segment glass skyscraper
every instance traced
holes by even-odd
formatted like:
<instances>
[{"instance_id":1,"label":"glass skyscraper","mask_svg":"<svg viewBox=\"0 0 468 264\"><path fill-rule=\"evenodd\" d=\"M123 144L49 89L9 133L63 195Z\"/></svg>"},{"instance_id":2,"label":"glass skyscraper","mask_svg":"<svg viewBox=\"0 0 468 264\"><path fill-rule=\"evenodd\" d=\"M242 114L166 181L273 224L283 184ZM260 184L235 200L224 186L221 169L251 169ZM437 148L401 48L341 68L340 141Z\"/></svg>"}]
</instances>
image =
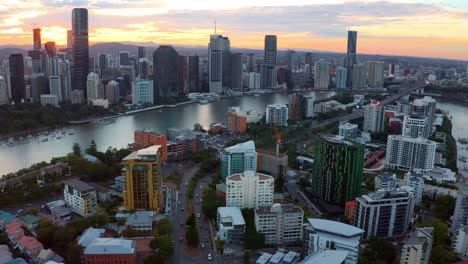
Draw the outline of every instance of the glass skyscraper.
<instances>
[{"instance_id":1,"label":"glass skyscraper","mask_svg":"<svg viewBox=\"0 0 468 264\"><path fill-rule=\"evenodd\" d=\"M87 97L86 92L86 87L87 77L89 70L89 50L88 27L88 10L84 8L76 8L72 10L72 55L73 59L72 74L72 89L83 90L85 98Z\"/></svg>"}]
</instances>

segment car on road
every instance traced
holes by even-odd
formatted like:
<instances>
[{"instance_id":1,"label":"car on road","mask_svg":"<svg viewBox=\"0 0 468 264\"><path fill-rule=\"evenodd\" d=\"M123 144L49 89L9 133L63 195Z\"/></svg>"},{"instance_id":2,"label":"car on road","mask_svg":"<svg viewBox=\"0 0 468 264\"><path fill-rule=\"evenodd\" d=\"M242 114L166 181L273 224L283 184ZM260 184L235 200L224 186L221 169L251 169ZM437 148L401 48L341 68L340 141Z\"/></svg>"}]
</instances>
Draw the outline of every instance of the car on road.
<instances>
[{"instance_id":1,"label":"car on road","mask_svg":"<svg viewBox=\"0 0 468 264\"><path fill-rule=\"evenodd\" d=\"M182 222L180 222L180 226L183 226L185 224Z\"/></svg>"},{"instance_id":2,"label":"car on road","mask_svg":"<svg viewBox=\"0 0 468 264\"><path fill-rule=\"evenodd\" d=\"M208 260L212 260L212 256L210 252L208 255Z\"/></svg>"},{"instance_id":3,"label":"car on road","mask_svg":"<svg viewBox=\"0 0 468 264\"><path fill-rule=\"evenodd\" d=\"M183 208L182 206L181 211L184 211L184 207Z\"/></svg>"},{"instance_id":4,"label":"car on road","mask_svg":"<svg viewBox=\"0 0 468 264\"><path fill-rule=\"evenodd\" d=\"M183 241L183 237L181 237L183 236L179 237L179 241L182 242Z\"/></svg>"},{"instance_id":5,"label":"car on road","mask_svg":"<svg viewBox=\"0 0 468 264\"><path fill-rule=\"evenodd\" d=\"M19 214L21 214L23 211L23 209L18 209L17 212Z\"/></svg>"},{"instance_id":6,"label":"car on road","mask_svg":"<svg viewBox=\"0 0 468 264\"><path fill-rule=\"evenodd\" d=\"M197 217L198 218L202 217L201 216L198 212Z\"/></svg>"},{"instance_id":7,"label":"car on road","mask_svg":"<svg viewBox=\"0 0 468 264\"><path fill-rule=\"evenodd\" d=\"M205 244L203 243L201 243L201 248L205 248Z\"/></svg>"}]
</instances>

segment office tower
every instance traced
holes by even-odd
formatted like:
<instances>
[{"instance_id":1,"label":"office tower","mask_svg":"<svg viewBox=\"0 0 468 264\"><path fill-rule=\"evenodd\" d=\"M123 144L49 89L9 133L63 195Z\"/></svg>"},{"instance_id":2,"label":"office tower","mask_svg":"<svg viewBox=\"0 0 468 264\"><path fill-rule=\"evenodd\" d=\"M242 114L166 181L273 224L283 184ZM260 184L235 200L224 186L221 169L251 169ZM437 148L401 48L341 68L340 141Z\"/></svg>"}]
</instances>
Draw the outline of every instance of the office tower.
<instances>
[{"instance_id":1,"label":"office tower","mask_svg":"<svg viewBox=\"0 0 468 264\"><path fill-rule=\"evenodd\" d=\"M87 79L89 68L89 51L88 28L88 10L83 8L75 8L72 12L72 55L73 59L72 70L72 89L82 90L84 95L85 100L87 97L86 91L87 83Z\"/></svg>"},{"instance_id":2,"label":"office tower","mask_svg":"<svg viewBox=\"0 0 468 264\"><path fill-rule=\"evenodd\" d=\"M231 86L230 86L232 90L241 91L242 91L243 87L243 54L241 53L234 53L232 54L231 55L231 72L230 76L231 80Z\"/></svg>"},{"instance_id":3,"label":"office tower","mask_svg":"<svg viewBox=\"0 0 468 264\"><path fill-rule=\"evenodd\" d=\"M343 137L344 139L349 140L356 139L354 138L358 137L359 133L358 125L357 124L345 123L340 123L338 129L339 132L338 135Z\"/></svg>"},{"instance_id":4,"label":"office tower","mask_svg":"<svg viewBox=\"0 0 468 264\"><path fill-rule=\"evenodd\" d=\"M287 83L288 89L292 89L295 88L296 84L294 81L293 75L293 71L294 73L298 67L298 57L297 53L293 50L288 50L287 53L287 78Z\"/></svg>"},{"instance_id":5,"label":"office tower","mask_svg":"<svg viewBox=\"0 0 468 264\"><path fill-rule=\"evenodd\" d=\"M303 119L305 115L304 110L305 110L304 105L304 97L302 94L296 93L290 96L290 103L288 107L289 117L289 119L294 120L301 120Z\"/></svg>"},{"instance_id":6,"label":"office tower","mask_svg":"<svg viewBox=\"0 0 468 264\"><path fill-rule=\"evenodd\" d=\"M403 135L413 137L413 138L420 137L428 138L431 134L432 130L432 126L429 126L428 118L424 116L414 115L405 115L404 120L403 130L402 133Z\"/></svg>"},{"instance_id":7,"label":"office tower","mask_svg":"<svg viewBox=\"0 0 468 264\"><path fill-rule=\"evenodd\" d=\"M347 77L346 79L347 87L352 87L353 85L353 76L352 69L355 64L357 64L356 56L357 44L357 31L348 31L347 50L347 52L344 65L347 70Z\"/></svg>"},{"instance_id":8,"label":"office tower","mask_svg":"<svg viewBox=\"0 0 468 264\"><path fill-rule=\"evenodd\" d=\"M131 65L129 52L127 51L120 51L119 54L119 66L129 66Z\"/></svg>"},{"instance_id":9,"label":"office tower","mask_svg":"<svg viewBox=\"0 0 468 264\"><path fill-rule=\"evenodd\" d=\"M395 188L396 186L396 176L397 175L386 172L380 174L375 177L375 183L374 181L375 186L375 190L386 190L388 191Z\"/></svg>"},{"instance_id":10,"label":"office tower","mask_svg":"<svg viewBox=\"0 0 468 264\"><path fill-rule=\"evenodd\" d=\"M359 228L363 229L365 232L362 238L367 239L371 237L388 238L397 238L405 235L407 231L412 218L414 207L414 198L410 187L405 186L398 189L393 189L389 191L382 190L367 194L356 198L356 207L354 217L354 225Z\"/></svg>"},{"instance_id":11,"label":"office tower","mask_svg":"<svg viewBox=\"0 0 468 264\"><path fill-rule=\"evenodd\" d=\"M364 149L363 145L352 143L337 136L320 135L315 144L315 157L313 166L312 183L312 190L319 198L331 203L343 205L348 201L352 200L361 194L361 187L363 166L364 154Z\"/></svg>"},{"instance_id":12,"label":"office tower","mask_svg":"<svg viewBox=\"0 0 468 264\"><path fill-rule=\"evenodd\" d=\"M1 74L0 77L0 105L3 105L8 103L9 102L8 89L7 85L6 80Z\"/></svg>"},{"instance_id":13,"label":"office tower","mask_svg":"<svg viewBox=\"0 0 468 264\"><path fill-rule=\"evenodd\" d=\"M249 74L248 72L248 88L254 90L260 89L261 87L261 74L259 73L254 72L250 72Z\"/></svg>"},{"instance_id":14,"label":"office tower","mask_svg":"<svg viewBox=\"0 0 468 264\"><path fill-rule=\"evenodd\" d=\"M150 147L133 152L122 160L122 171L125 177L125 190L123 193L124 206L126 210L153 210L158 211L160 207L162 181L161 172L161 146L155 145Z\"/></svg>"},{"instance_id":15,"label":"office tower","mask_svg":"<svg viewBox=\"0 0 468 264\"><path fill-rule=\"evenodd\" d=\"M11 90L11 99L15 104L19 104L24 99L26 95L26 91L24 75L24 62L22 54L11 54L9 58L10 80Z\"/></svg>"},{"instance_id":16,"label":"office tower","mask_svg":"<svg viewBox=\"0 0 468 264\"><path fill-rule=\"evenodd\" d=\"M436 149L436 142L419 137L420 138L415 138L399 135L389 135L387 141L386 166L391 169L408 170L420 169L425 172L432 170L434 167L434 161Z\"/></svg>"},{"instance_id":17,"label":"office tower","mask_svg":"<svg viewBox=\"0 0 468 264\"><path fill-rule=\"evenodd\" d=\"M84 94L83 90L72 90L71 93L71 104L80 104L84 103L85 99L84 98Z\"/></svg>"},{"instance_id":18,"label":"office tower","mask_svg":"<svg viewBox=\"0 0 468 264\"><path fill-rule=\"evenodd\" d=\"M308 218L304 226L304 243L306 246L307 254L310 255L328 250L343 252L347 252L345 261L340 263L349 264L358 264L359 249L359 245L362 238L363 230L354 226L336 221L314 218Z\"/></svg>"},{"instance_id":19,"label":"office tower","mask_svg":"<svg viewBox=\"0 0 468 264\"><path fill-rule=\"evenodd\" d=\"M282 126L287 127L288 123L288 116L289 118L288 111L288 106L284 104L271 104L266 106L266 124L273 124L273 122L278 126Z\"/></svg>"},{"instance_id":20,"label":"office tower","mask_svg":"<svg viewBox=\"0 0 468 264\"><path fill-rule=\"evenodd\" d=\"M363 131L366 132L375 133L379 133L384 132L385 114L385 110L383 105L379 102L374 100L370 104L365 106L364 109L364 118Z\"/></svg>"},{"instance_id":21,"label":"office tower","mask_svg":"<svg viewBox=\"0 0 468 264\"><path fill-rule=\"evenodd\" d=\"M315 62L315 73L314 84L314 88L319 89L328 89L329 85L329 64L323 59L321 59Z\"/></svg>"},{"instance_id":22,"label":"office tower","mask_svg":"<svg viewBox=\"0 0 468 264\"><path fill-rule=\"evenodd\" d=\"M208 62L209 70L208 68L209 82L209 89L210 93L216 93L220 94L223 90L223 79L222 81L223 73L223 49L224 41L222 35L210 35L210 42L208 48Z\"/></svg>"},{"instance_id":23,"label":"office tower","mask_svg":"<svg viewBox=\"0 0 468 264\"><path fill-rule=\"evenodd\" d=\"M256 231L264 235L265 237L265 244L270 245L290 245L302 240L303 230L304 211L300 207L293 204L282 204L276 203L270 206L263 206L254 210L254 222Z\"/></svg>"},{"instance_id":24,"label":"office tower","mask_svg":"<svg viewBox=\"0 0 468 264\"><path fill-rule=\"evenodd\" d=\"M347 74L347 69L343 67L338 67L336 70L336 88L339 89L344 89L348 86L346 86Z\"/></svg>"},{"instance_id":25,"label":"office tower","mask_svg":"<svg viewBox=\"0 0 468 264\"><path fill-rule=\"evenodd\" d=\"M60 102L63 101L62 95L62 91L61 84L60 76L49 76L49 84L50 94L56 96L58 101Z\"/></svg>"},{"instance_id":26,"label":"office tower","mask_svg":"<svg viewBox=\"0 0 468 264\"><path fill-rule=\"evenodd\" d=\"M418 205L422 202L422 198L424 189L424 183L425 179L423 174L417 173L413 171L414 172L407 172L404 177L404 185L407 186L411 187L413 190L413 195L415 199L415 204Z\"/></svg>"},{"instance_id":27,"label":"office tower","mask_svg":"<svg viewBox=\"0 0 468 264\"><path fill-rule=\"evenodd\" d=\"M120 101L120 96L119 83L113 80L106 85L106 90L105 95L106 93L105 99L108 99L110 103L115 103ZM153 88L152 90L153 85L151 83L149 88L151 91L152 92ZM151 101L153 98L153 96L151 96Z\"/></svg>"},{"instance_id":28,"label":"office tower","mask_svg":"<svg viewBox=\"0 0 468 264\"><path fill-rule=\"evenodd\" d=\"M188 74L189 92L200 92L200 82L199 78L200 74L199 69L199 57L196 55L192 56L189 56L188 63Z\"/></svg>"},{"instance_id":29,"label":"office tower","mask_svg":"<svg viewBox=\"0 0 468 264\"><path fill-rule=\"evenodd\" d=\"M315 97L311 95L304 95L304 112L305 118L310 118L314 116L314 107Z\"/></svg>"},{"instance_id":30,"label":"office tower","mask_svg":"<svg viewBox=\"0 0 468 264\"><path fill-rule=\"evenodd\" d=\"M88 98L87 96L88 101L100 98L98 89L99 91L100 80L99 76L95 73L89 73L87 79L87 92Z\"/></svg>"},{"instance_id":31,"label":"office tower","mask_svg":"<svg viewBox=\"0 0 468 264\"><path fill-rule=\"evenodd\" d=\"M145 105L154 103L153 86L153 80L141 79L137 79L139 80L135 80L132 84L132 104L137 105L137 104L141 104Z\"/></svg>"},{"instance_id":32,"label":"office tower","mask_svg":"<svg viewBox=\"0 0 468 264\"><path fill-rule=\"evenodd\" d=\"M40 100L40 95L43 94L49 94L50 90L49 89L48 78L46 77L44 73L33 73L31 77L31 96L33 100L33 102L39 102Z\"/></svg>"},{"instance_id":33,"label":"office tower","mask_svg":"<svg viewBox=\"0 0 468 264\"><path fill-rule=\"evenodd\" d=\"M98 57L98 68L101 70L109 68L108 65L108 60L106 54L99 54Z\"/></svg>"},{"instance_id":34,"label":"office tower","mask_svg":"<svg viewBox=\"0 0 468 264\"><path fill-rule=\"evenodd\" d=\"M467 181L463 179L461 183L457 192L456 202L454 211L452 219L452 224L450 230L453 233L457 233L460 228L464 226L468 226L468 186Z\"/></svg>"},{"instance_id":35,"label":"office tower","mask_svg":"<svg viewBox=\"0 0 468 264\"><path fill-rule=\"evenodd\" d=\"M48 57L48 63L47 72L47 76L57 76L59 73L59 62L62 60L58 57Z\"/></svg>"},{"instance_id":36,"label":"office tower","mask_svg":"<svg viewBox=\"0 0 468 264\"><path fill-rule=\"evenodd\" d=\"M186 56L179 55L178 58L178 92L180 95L184 95L188 93L188 57Z\"/></svg>"},{"instance_id":37,"label":"office tower","mask_svg":"<svg viewBox=\"0 0 468 264\"><path fill-rule=\"evenodd\" d=\"M146 48L143 46L138 46L137 49L137 58L138 60L146 57Z\"/></svg>"},{"instance_id":38,"label":"office tower","mask_svg":"<svg viewBox=\"0 0 468 264\"><path fill-rule=\"evenodd\" d=\"M62 92L61 90L62 97L62 101L69 101L71 98L71 74L70 65L68 61L66 60L61 60L59 63L59 69L58 73L60 77L61 82L61 86Z\"/></svg>"},{"instance_id":39,"label":"office tower","mask_svg":"<svg viewBox=\"0 0 468 264\"><path fill-rule=\"evenodd\" d=\"M244 172L232 174L226 178L226 206L229 207L250 208L258 208L264 206L270 206L273 204L274 182L274 177L261 173L257 173L253 170L245 170Z\"/></svg>"},{"instance_id":40,"label":"office tower","mask_svg":"<svg viewBox=\"0 0 468 264\"><path fill-rule=\"evenodd\" d=\"M33 31L33 50L41 50L42 46L41 39L41 29L39 28L34 28Z\"/></svg>"},{"instance_id":41,"label":"office tower","mask_svg":"<svg viewBox=\"0 0 468 264\"><path fill-rule=\"evenodd\" d=\"M264 63L261 74L262 82L262 88L271 89L276 88L277 84L276 70L277 60L277 35L266 35L264 43Z\"/></svg>"},{"instance_id":42,"label":"office tower","mask_svg":"<svg viewBox=\"0 0 468 264\"><path fill-rule=\"evenodd\" d=\"M138 79L149 79L149 73L150 61L146 58L141 58L143 59L139 59L138 64Z\"/></svg>"},{"instance_id":43,"label":"office tower","mask_svg":"<svg viewBox=\"0 0 468 264\"><path fill-rule=\"evenodd\" d=\"M251 53L247 55L247 65L246 70L248 73L253 72L255 72L256 64L256 59L255 54Z\"/></svg>"},{"instance_id":44,"label":"office tower","mask_svg":"<svg viewBox=\"0 0 468 264\"><path fill-rule=\"evenodd\" d=\"M352 88L355 89L362 89L366 88L367 78L367 68L365 64L355 64L352 68Z\"/></svg>"},{"instance_id":45,"label":"office tower","mask_svg":"<svg viewBox=\"0 0 468 264\"><path fill-rule=\"evenodd\" d=\"M222 45L222 84L223 88L230 88L231 86L232 79L231 72L232 74L231 65L231 58L230 41L228 37L222 37L223 44Z\"/></svg>"},{"instance_id":46,"label":"office tower","mask_svg":"<svg viewBox=\"0 0 468 264\"><path fill-rule=\"evenodd\" d=\"M46 71L46 64L43 63L45 59L44 57L46 57L43 51L39 50L31 50L33 51L28 51L28 56L31 58L32 62L32 73L45 73Z\"/></svg>"},{"instance_id":47,"label":"office tower","mask_svg":"<svg viewBox=\"0 0 468 264\"><path fill-rule=\"evenodd\" d=\"M242 173L247 170L251 170L255 172L257 168L257 155L255 149L255 145L253 141L248 141L246 142L237 144L233 146L226 148L220 153L221 165L221 177L224 182L228 176L237 173Z\"/></svg>"},{"instance_id":48,"label":"office tower","mask_svg":"<svg viewBox=\"0 0 468 264\"><path fill-rule=\"evenodd\" d=\"M67 49L71 51L73 46L73 30L67 30Z\"/></svg>"},{"instance_id":49,"label":"office tower","mask_svg":"<svg viewBox=\"0 0 468 264\"><path fill-rule=\"evenodd\" d=\"M55 42L46 42L45 45L45 50L48 56L51 57L55 57L57 53L56 46Z\"/></svg>"},{"instance_id":50,"label":"office tower","mask_svg":"<svg viewBox=\"0 0 468 264\"><path fill-rule=\"evenodd\" d=\"M410 102L410 113L413 114L427 117L428 119L428 127L429 131L427 131L428 135L432 135L432 126L434 122L434 117L436 109L436 100L429 96L425 96L425 97L420 99L416 99L412 102Z\"/></svg>"},{"instance_id":51,"label":"office tower","mask_svg":"<svg viewBox=\"0 0 468 264\"><path fill-rule=\"evenodd\" d=\"M410 238L404 244L401 251L400 264L430 264L430 259L434 237L434 227L425 227L423 228L418 228L412 233Z\"/></svg>"},{"instance_id":52,"label":"office tower","mask_svg":"<svg viewBox=\"0 0 468 264\"><path fill-rule=\"evenodd\" d=\"M368 64L368 86L371 88L383 88L384 82L384 62L380 61L369 61Z\"/></svg>"},{"instance_id":53,"label":"office tower","mask_svg":"<svg viewBox=\"0 0 468 264\"><path fill-rule=\"evenodd\" d=\"M161 45L153 54L153 65L154 83L153 81L154 89L154 103L158 103L163 99L171 98L179 96L179 76L178 72L179 68L178 64L179 60L178 61L179 56L175 49L171 46Z\"/></svg>"}]
</instances>

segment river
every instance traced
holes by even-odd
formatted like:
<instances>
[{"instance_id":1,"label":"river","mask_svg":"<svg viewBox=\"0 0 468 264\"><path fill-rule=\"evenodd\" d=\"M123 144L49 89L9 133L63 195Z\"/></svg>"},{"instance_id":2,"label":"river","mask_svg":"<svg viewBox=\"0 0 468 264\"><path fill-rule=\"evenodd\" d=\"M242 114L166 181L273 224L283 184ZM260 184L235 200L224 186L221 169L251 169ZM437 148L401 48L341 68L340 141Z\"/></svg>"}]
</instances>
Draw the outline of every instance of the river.
<instances>
[{"instance_id":1,"label":"river","mask_svg":"<svg viewBox=\"0 0 468 264\"><path fill-rule=\"evenodd\" d=\"M54 132L61 137L60 139L48 137L48 141L42 142L43 136L34 135L29 138L15 140L15 146L9 147L4 144L0 145L0 175L16 171L42 161L48 161L52 158L66 155L71 152L73 143L79 143L83 149L90 145L91 140L95 140L99 150L104 151L109 147L122 148L133 142L133 134L135 130L146 128L165 135L167 128L187 128L192 129L195 123L200 123L204 128L208 128L211 123L218 122L225 120L228 107L235 106L240 106L242 110L252 109L261 113L265 112L266 105L276 103L289 103L289 95L285 93L275 93L258 96L250 96L226 98L207 104L202 105L197 103L183 105L173 108L167 108L138 113L117 118L115 122L106 125L102 123L91 123L67 127L65 130L61 130ZM331 96L334 92L316 92L304 93L313 96L318 100ZM70 132L75 133L70 136Z\"/></svg>"},{"instance_id":2,"label":"river","mask_svg":"<svg viewBox=\"0 0 468 264\"><path fill-rule=\"evenodd\" d=\"M71 152L73 143L78 143L85 149L93 139L97 143L98 149L104 151L109 147L122 148L133 142L133 134L135 130L146 128L165 135L167 128L187 128L192 129L195 123L200 123L204 128L208 128L211 123L218 122L225 120L228 106L240 106L242 110L251 109L264 113L266 105L276 103L289 103L289 94L276 93L257 96L250 96L227 98L207 104L201 105L196 103L184 105L173 108L167 108L160 110L153 110L117 118L115 122L107 125L100 123L91 123L67 127L65 130L59 130L54 133L63 138L57 139L50 136L48 141L42 142L43 136L35 136L21 140L16 140L15 146L9 147L4 144L0 145L0 175L16 171L42 161L49 161L54 157L63 156ZM452 116L453 128L452 134L456 138L468 136L468 107L463 105L449 102L440 102L436 105L447 112ZM331 96L334 92L309 92L305 94L314 96L318 100ZM459 155L468 157L468 150L459 147ZM460 168L465 165L459 163ZM62 135L62 131L67 132ZM75 133L70 136L70 132Z\"/></svg>"}]
</instances>

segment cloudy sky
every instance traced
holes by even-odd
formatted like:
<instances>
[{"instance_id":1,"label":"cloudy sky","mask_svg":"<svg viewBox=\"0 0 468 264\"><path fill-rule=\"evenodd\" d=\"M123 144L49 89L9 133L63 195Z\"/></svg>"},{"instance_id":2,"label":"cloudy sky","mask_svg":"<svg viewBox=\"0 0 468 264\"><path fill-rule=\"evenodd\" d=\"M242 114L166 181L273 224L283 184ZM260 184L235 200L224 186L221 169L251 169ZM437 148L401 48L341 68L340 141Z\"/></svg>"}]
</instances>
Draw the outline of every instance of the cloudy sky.
<instances>
[{"instance_id":1,"label":"cloudy sky","mask_svg":"<svg viewBox=\"0 0 468 264\"><path fill-rule=\"evenodd\" d=\"M0 0L0 45L11 44L32 44L32 28L35 23L43 29L42 41L55 41L59 44L66 44L66 31L70 28L71 16L71 9L75 7L89 7L90 40L92 43L113 41L154 42L160 44L189 45L205 46L214 30L214 22L216 18L218 32L229 37L233 47L263 48L263 34L277 34L279 49L309 49L344 52L346 47L346 30L358 30L358 52L372 54L384 54L441 57L468 60L468 0L388 0L384 1L368 0L120 0Z\"/></svg>"}]
</instances>

